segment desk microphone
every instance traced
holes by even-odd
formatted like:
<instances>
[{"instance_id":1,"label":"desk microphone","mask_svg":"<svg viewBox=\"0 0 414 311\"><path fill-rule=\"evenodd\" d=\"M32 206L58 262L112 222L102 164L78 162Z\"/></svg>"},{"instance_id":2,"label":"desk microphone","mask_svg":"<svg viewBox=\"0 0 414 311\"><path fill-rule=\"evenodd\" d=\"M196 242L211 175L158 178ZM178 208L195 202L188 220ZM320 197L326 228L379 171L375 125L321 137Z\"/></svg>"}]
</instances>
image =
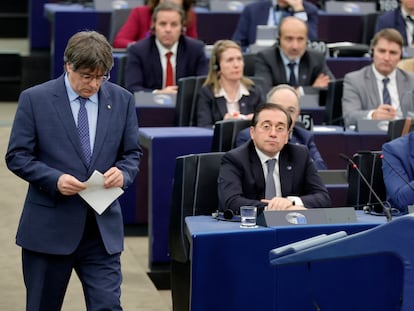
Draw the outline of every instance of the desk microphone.
<instances>
[{"instance_id":1,"label":"desk microphone","mask_svg":"<svg viewBox=\"0 0 414 311\"><path fill-rule=\"evenodd\" d=\"M346 161L351 164L352 167L356 170L358 174L369 189L369 190L374 196L380 205L385 215L388 222L392 220L392 216L391 213L390 208L385 206L384 204L363 174L360 170L355 162L350 158L344 154L340 152L339 156ZM363 208L364 212L369 214L372 212L370 206L366 206Z\"/></svg>"},{"instance_id":2,"label":"desk microphone","mask_svg":"<svg viewBox=\"0 0 414 311\"><path fill-rule=\"evenodd\" d=\"M234 216L234 212L230 209L228 209L224 211L223 214L224 219L229 220L233 218Z\"/></svg>"}]
</instances>

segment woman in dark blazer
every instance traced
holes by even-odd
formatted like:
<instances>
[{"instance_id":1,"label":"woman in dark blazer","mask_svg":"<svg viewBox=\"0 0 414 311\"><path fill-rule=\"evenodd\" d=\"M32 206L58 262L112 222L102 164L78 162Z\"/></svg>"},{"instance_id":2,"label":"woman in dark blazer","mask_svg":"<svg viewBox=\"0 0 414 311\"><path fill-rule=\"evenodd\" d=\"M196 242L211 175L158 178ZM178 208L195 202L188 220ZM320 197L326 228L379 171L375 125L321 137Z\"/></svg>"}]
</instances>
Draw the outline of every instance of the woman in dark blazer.
<instances>
[{"instance_id":1,"label":"woman in dark blazer","mask_svg":"<svg viewBox=\"0 0 414 311\"><path fill-rule=\"evenodd\" d=\"M220 40L215 43L210 60L208 76L203 86L199 91L196 110L197 122L197 126L204 127L213 127L216 121L231 119L251 119L257 105L264 101L263 93L260 87L255 85L253 81L243 76L244 64L242 51L239 45L233 41L229 40Z\"/></svg>"}]
</instances>

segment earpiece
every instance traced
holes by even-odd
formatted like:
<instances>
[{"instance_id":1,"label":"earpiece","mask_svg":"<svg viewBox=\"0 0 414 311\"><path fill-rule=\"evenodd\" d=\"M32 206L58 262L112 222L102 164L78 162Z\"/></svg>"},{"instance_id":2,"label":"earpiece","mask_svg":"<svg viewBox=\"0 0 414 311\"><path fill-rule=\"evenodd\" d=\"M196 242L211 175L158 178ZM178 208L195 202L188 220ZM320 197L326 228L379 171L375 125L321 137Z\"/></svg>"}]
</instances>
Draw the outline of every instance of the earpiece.
<instances>
[{"instance_id":1,"label":"earpiece","mask_svg":"<svg viewBox=\"0 0 414 311\"><path fill-rule=\"evenodd\" d=\"M220 66L218 61L218 57L217 56L219 52L221 44L217 44L213 51L211 56L212 60L212 67L214 71L220 71Z\"/></svg>"}]
</instances>

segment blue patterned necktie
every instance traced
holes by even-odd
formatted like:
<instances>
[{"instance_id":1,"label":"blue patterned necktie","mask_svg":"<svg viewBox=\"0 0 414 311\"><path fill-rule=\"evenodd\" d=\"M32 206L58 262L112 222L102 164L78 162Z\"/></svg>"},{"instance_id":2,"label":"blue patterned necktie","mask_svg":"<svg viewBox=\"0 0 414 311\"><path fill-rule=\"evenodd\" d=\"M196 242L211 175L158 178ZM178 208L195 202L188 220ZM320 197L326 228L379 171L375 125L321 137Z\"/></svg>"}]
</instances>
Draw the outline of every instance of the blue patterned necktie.
<instances>
[{"instance_id":1,"label":"blue patterned necktie","mask_svg":"<svg viewBox=\"0 0 414 311\"><path fill-rule=\"evenodd\" d=\"M266 181L265 198L270 200L276 196L276 190L274 177L273 177L275 165L276 163L276 159L269 159L268 161L267 159L268 172Z\"/></svg>"},{"instance_id":2,"label":"blue patterned necktie","mask_svg":"<svg viewBox=\"0 0 414 311\"><path fill-rule=\"evenodd\" d=\"M294 87L298 86L297 85L297 83L295 75L294 69L296 65L297 64L292 62L288 64L288 66L290 70L289 84Z\"/></svg>"},{"instance_id":3,"label":"blue patterned necktie","mask_svg":"<svg viewBox=\"0 0 414 311\"><path fill-rule=\"evenodd\" d=\"M387 85L390 81L390 79L389 78L385 78L381 81L383 81L383 103L386 104L391 105L391 100Z\"/></svg>"},{"instance_id":4,"label":"blue patterned necktie","mask_svg":"<svg viewBox=\"0 0 414 311\"><path fill-rule=\"evenodd\" d=\"M80 139L84 159L88 165L89 165L91 157L91 149L90 144L89 127L88 116L87 111L85 105L88 99L82 97L78 97L80 104L80 106L78 114L78 131Z\"/></svg>"}]
</instances>

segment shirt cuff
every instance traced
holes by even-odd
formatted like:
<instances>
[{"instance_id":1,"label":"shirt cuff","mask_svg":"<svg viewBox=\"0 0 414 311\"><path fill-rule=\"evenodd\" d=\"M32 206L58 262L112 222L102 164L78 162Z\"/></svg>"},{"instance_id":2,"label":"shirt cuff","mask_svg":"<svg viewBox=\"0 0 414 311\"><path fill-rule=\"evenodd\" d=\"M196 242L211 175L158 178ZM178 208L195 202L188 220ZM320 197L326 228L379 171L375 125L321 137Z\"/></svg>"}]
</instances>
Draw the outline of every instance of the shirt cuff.
<instances>
[{"instance_id":1,"label":"shirt cuff","mask_svg":"<svg viewBox=\"0 0 414 311\"><path fill-rule=\"evenodd\" d=\"M307 13L304 11L297 11L299 12L294 12L294 16L304 21L307 21L308 19Z\"/></svg>"},{"instance_id":2,"label":"shirt cuff","mask_svg":"<svg viewBox=\"0 0 414 311\"><path fill-rule=\"evenodd\" d=\"M304 206L303 202L300 197L296 196L288 196L287 199L291 201L292 201L292 205L299 206Z\"/></svg>"}]
</instances>

